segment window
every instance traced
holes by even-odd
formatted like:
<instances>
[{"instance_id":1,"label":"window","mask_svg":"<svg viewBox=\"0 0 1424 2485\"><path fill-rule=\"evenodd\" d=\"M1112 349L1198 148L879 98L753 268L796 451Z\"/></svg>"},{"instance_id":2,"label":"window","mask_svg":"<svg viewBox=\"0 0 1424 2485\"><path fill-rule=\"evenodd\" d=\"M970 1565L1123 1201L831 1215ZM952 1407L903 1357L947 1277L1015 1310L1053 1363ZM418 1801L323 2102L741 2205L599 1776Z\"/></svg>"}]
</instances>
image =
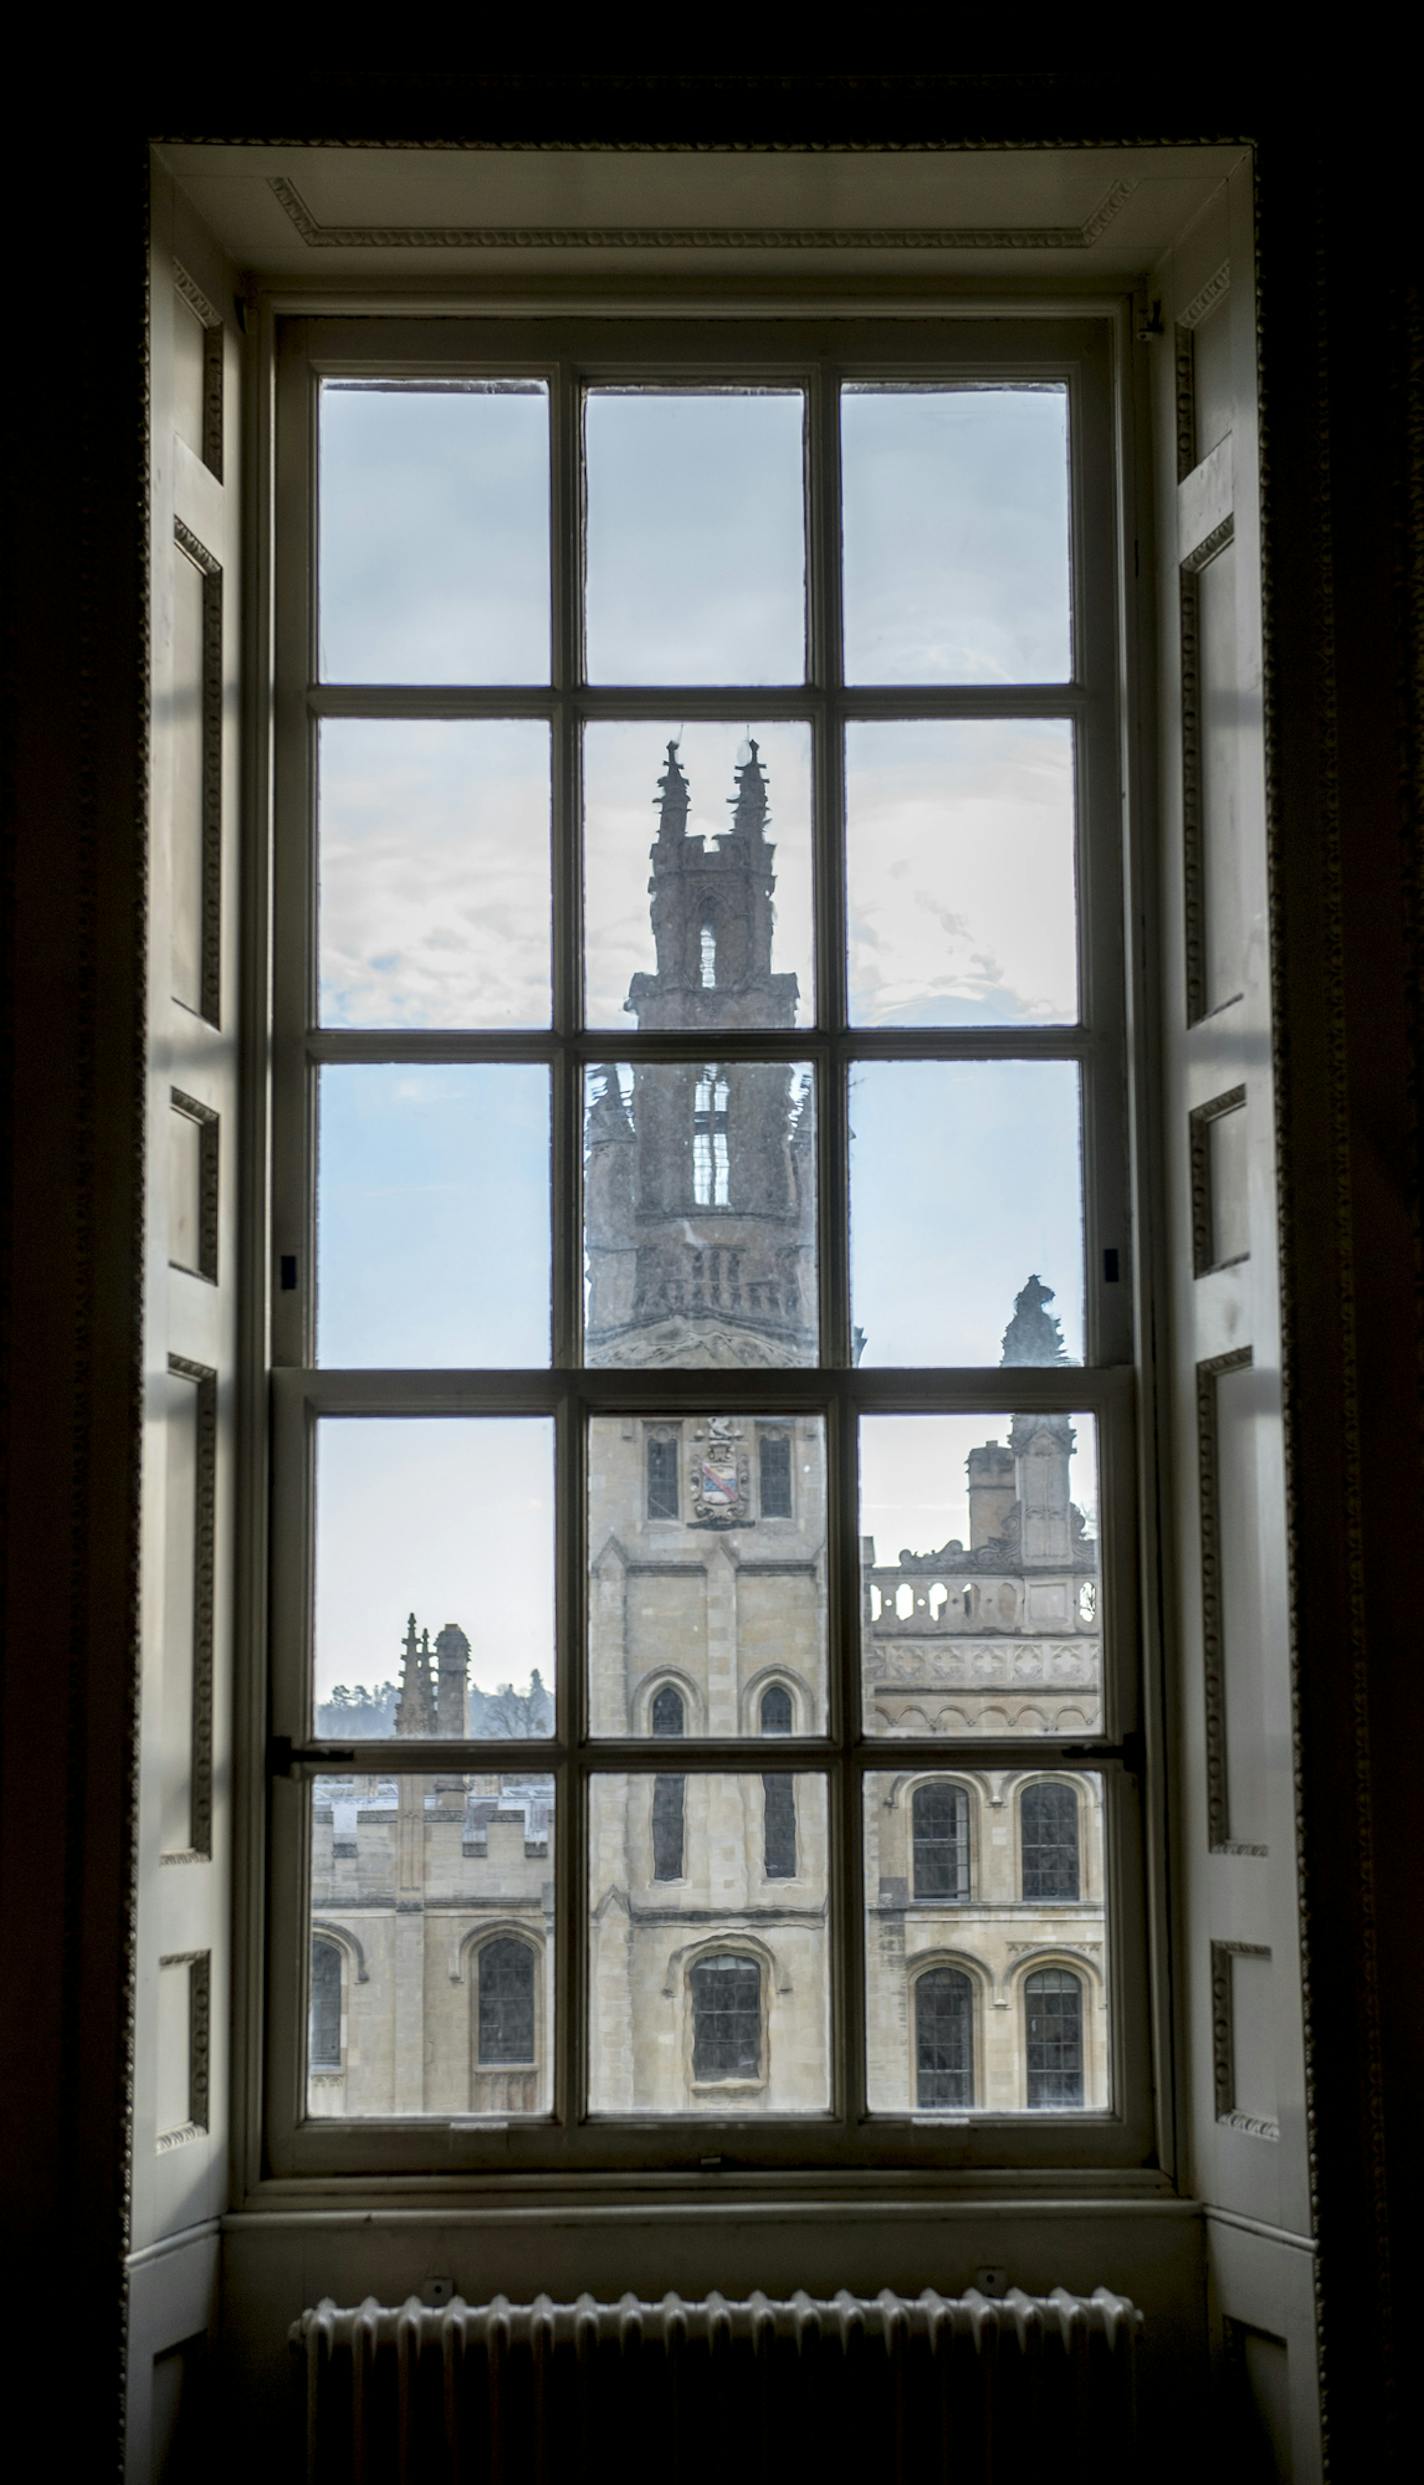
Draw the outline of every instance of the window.
<instances>
[{"instance_id":1,"label":"window","mask_svg":"<svg viewBox=\"0 0 1424 2485\"><path fill-rule=\"evenodd\" d=\"M309 2037L309 2062L312 2069L339 2069L341 2064L342 1962L339 1946L331 1941L317 1940L312 1943Z\"/></svg>"},{"instance_id":2,"label":"window","mask_svg":"<svg viewBox=\"0 0 1424 2485\"><path fill-rule=\"evenodd\" d=\"M650 1519L677 1519L679 1512L679 1471L680 1443L676 1432L666 1428L648 1433L646 1449L647 1487L647 1514Z\"/></svg>"},{"instance_id":3,"label":"window","mask_svg":"<svg viewBox=\"0 0 1424 2485\"><path fill-rule=\"evenodd\" d=\"M1021 1798L1022 1888L1024 1900L1075 1901L1079 1898L1078 1798L1073 1788L1060 1782L1039 1782L1026 1787Z\"/></svg>"},{"instance_id":4,"label":"window","mask_svg":"<svg viewBox=\"0 0 1424 2485\"><path fill-rule=\"evenodd\" d=\"M1026 2035L1027 2105L1036 2109L1068 2109L1082 2106L1084 2081L1082 1984L1078 1976L1064 1968L1048 1968L1034 1972L1025 1979L1023 2001Z\"/></svg>"},{"instance_id":5,"label":"window","mask_svg":"<svg viewBox=\"0 0 1424 2485\"><path fill-rule=\"evenodd\" d=\"M970 1896L969 1799L966 1789L940 1780L917 1786L913 1796L913 1890L916 1901L965 1900Z\"/></svg>"},{"instance_id":6,"label":"window","mask_svg":"<svg viewBox=\"0 0 1424 2485\"><path fill-rule=\"evenodd\" d=\"M697 1081L693 1141L693 1204L726 1207L729 1201L728 1114L728 1082L709 1066Z\"/></svg>"},{"instance_id":7,"label":"window","mask_svg":"<svg viewBox=\"0 0 1424 2485\"><path fill-rule=\"evenodd\" d=\"M535 2059L535 1953L529 1943L514 1936L495 1936L478 1950L477 2062L481 2068L531 2065Z\"/></svg>"},{"instance_id":8,"label":"window","mask_svg":"<svg viewBox=\"0 0 1424 2485\"><path fill-rule=\"evenodd\" d=\"M693 2077L699 2082L759 2079L762 2065L761 1972L755 1961L741 1956L719 1955L700 1959L691 1970L693 2020Z\"/></svg>"},{"instance_id":9,"label":"window","mask_svg":"<svg viewBox=\"0 0 1424 2485\"><path fill-rule=\"evenodd\" d=\"M1005 2163L1141 2163L1150 2116L1136 1800L1124 1801L1137 1701L1121 928L1112 337L1085 317L717 322L312 318L282 331L276 452L288 524L277 541L273 1388L273 1753L272 1857L271 2162L279 2174L443 2169L469 2059L441 1979L385 1979L382 1914L453 1915L459 1938L506 1941L506 2030L529 1995L538 2077L509 2087L501 2164L530 2170L693 2165L722 2142L745 2164L936 2165L953 2137L914 2124L924 2082L963 2077ZM946 2031L978 1979L1003 1992L1025 1895L1067 1869L1048 1813L992 1846L1014 1786L1064 1764L1097 1790L1075 1822L1080 1901L1115 2003L1091 2071L1098 2126L1025 2122L1027 2020L973 2068ZM303 2042L291 1969L316 1907L367 1942L358 2081L322 2122L280 2119ZM934 2037L905 2042L907 1976ZM492 2162L483 2138L460 2134L460 2163Z\"/></svg>"},{"instance_id":10,"label":"window","mask_svg":"<svg viewBox=\"0 0 1424 2485\"><path fill-rule=\"evenodd\" d=\"M763 1431L760 1437L759 1460L760 1488L760 1511L763 1519L779 1519L792 1517L791 1442L785 1433Z\"/></svg>"},{"instance_id":11,"label":"window","mask_svg":"<svg viewBox=\"0 0 1424 2485\"><path fill-rule=\"evenodd\" d=\"M973 2103L973 1990L969 1976L960 1970L945 1966L930 1968L917 1978L914 1988L914 2021L916 2064L916 2102L919 2109L970 2108Z\"/></svg>"}]
</instances>

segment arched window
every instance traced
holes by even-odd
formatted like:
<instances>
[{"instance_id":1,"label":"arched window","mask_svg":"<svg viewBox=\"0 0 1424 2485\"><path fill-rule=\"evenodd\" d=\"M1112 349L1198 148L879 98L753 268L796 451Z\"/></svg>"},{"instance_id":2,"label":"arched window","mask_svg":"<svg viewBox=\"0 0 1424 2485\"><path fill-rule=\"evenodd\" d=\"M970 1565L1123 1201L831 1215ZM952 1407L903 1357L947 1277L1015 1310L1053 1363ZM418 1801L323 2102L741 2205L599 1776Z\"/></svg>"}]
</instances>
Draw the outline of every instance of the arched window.
<instances>
[{"instance_id":1,"label":"arched window","mask_svg":"<svg viewBox=\"0 0 1424 2485\"><path fill-rule=\"evenodd\" d=\"M916 1900L967 1900L970 1894L969 1803L966 1789L946 1781L931 1781L916 1788L912 1806L913 1892Z\"/></svg>"},{"instance_id":2,"label":"arched window","mask_svg":"<svg viewBox=\"0 0 1424 2485\"><path fill-rule=\"evenodd\" d=\"M927 1970L915 1984L916 2098L919 2109L952 2108L967 2109L973 2105L973 1988L968 1974L947 1966Z\"/></svg>"},{"instance_id":3,"label":"arched window","mask_svg":"<svg viewBox=\"0 0 1424 2485\"><path fill-rule=\"evenodd\" d=\"M771 1684L762 1694L759 1710L760 1731L765 1735L790 1735L794 1724L792 1697L788 1688L781 1684Z\"/></svg>"},{"instance_id":4,"label":"arched window","mask_svg":"<svg viewBox=\"0 0 1424 2485\"><path fill-rule=\"evenodd\" d=\"M529 1942L507 1934L486 1942L478 1951L477 2059L480 2069L531 2065L535 2058L535 1953Z\"/></svg>"},{"instance_id":5,"label":"arched window","mask_svg":"<svg viewBox=\"0 0 1424 2485\"><path fill-rule=\"evenodd\" d=\"M728 1115L728 1083L713 1064L702 1071L696 1084L693 1133L693 1189L695 1205L728 1206L729 1202Z\"/></svg>"},{"instance_id":6,"label":"arched window","mask_svg":"<svg viewBox=\"0 0 1424 2485\"><path fill-rule=\"evenodd\" d=\"M1083 2102L1083 1990L1080 1978L1065 1968L1048 1968L1034 1972L1025 1980L1024 2001L1026 2028L1027 2104L1031 2109L1080 2108Z\"/></svg>"},{"instance_id":7,"label":"arched window","mask_svg":"<svg viewBox=\"0 0 1424 2485\"><path fill-rule=\"evenodd\" d=\"M791 1445L789 1436L781 1432L761 1434L759 1457L760 1512L763 1519L791 1518L792 1514Z\"/></svg>"},{"instance_id":8,"label":"arched window","mask_svg":"<svg viewBox=\"0 0 1424 2485\"><path fill-rule=\"evenodd\" d=\"M660 1775L654 1779L651 1826L654 1881L675 1881L683 1878L685 1833L685 1779L680 1775ZM663 1684L655 1694L650 1709L651 1734L659 1739L681 1738L685 1730L685 1701L675 1685Z\"/></svg>"},{"instance_id":9,"label":"arched window","mask_svg":"<svg viewBox=\"0 0 1424 2485\"><path fill-rule=\"evenodd\" d=\"M1060 1782L1039 1782L1025 1788L1021 1800L1022 1895L1025 1900L1076 1901L1080 1895L1079 1866L1078 1801L1074 1788Z\"/></svg>"},{"instance_id":10,"label":"arched window","mask_svg":"<svg viewBox=\"0 0 1424 2485\"><path fill-rule=\"evenodd\" d=\"M646 1444L646 1508L649 1519L677 1519L679 1515L679 1440L670 1428L648 1433Z\"/></svg>"},{"instance_id":11,"label":"arched window","mask_svg":"<svg viewBox=\"0 0 1424 2485\"><path fill-rule=\"evenodd\" d=\"M691 1972L693 2024L693 2077L699 2081L760 2078L762 2069L761 1972L755 1960L734 1954L720 1954L698 1960Z\"/></svg>"},{"instance_id":12,"label":"arched window","mask_svg":"<svg viewBox=\"0 0 1424 2485\"><path fill-rule=\"evenodd\" d=\"M681 1738L685 1731L685 1702L681 1692L674 1684L664 1683L655 1694L650 1706L650 1726L652 1736L665 1739Z\"/></svg>"},{"instance_id":13,"label":"arched window","mask_svg":"<svg viewBox=\"0 0 1424 2485\"><path fill-rule=\"evenodd\" d=\"M711 923L704 923L701 928L700 941L700 978L702 987L706 989L715 988L717 980L717 946L715 930Z\"/></svg>"},{"instance_id":14,"label":"arched window","mask_svg":"<svg viewBox=\"0 0 1424 2485\"><path fill-rule=\"evenodd\" d=\"M341 2065L342 1960L339 1945L328 1940L316 1939L312 1946L309 2028L309 2069L339 2069Z\"/></svg>"}]
</instances>

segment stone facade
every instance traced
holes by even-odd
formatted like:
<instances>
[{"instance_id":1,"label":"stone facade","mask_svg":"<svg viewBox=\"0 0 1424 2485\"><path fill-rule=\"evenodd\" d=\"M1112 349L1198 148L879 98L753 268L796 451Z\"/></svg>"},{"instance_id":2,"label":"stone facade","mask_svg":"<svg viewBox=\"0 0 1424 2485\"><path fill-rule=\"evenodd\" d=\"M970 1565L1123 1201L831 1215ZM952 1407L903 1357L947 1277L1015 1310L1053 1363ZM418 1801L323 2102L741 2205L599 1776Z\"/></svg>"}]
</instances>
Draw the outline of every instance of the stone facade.
<instances>
[{"instance_id":1,"label":"stone facade","mask_svg":"<svg viewBox=\"0 0 1424 2485\"><path fill-rule=\"evenodd\" d=\"M824 1776L777 1770L767 1742L826 1729L826 1447L821 1419L719 1413L713 1387L703 1414L594 1419L589 1441L589 1693L593 1734L658 1744L658 1767L594 1777L589 1810L590 2100L595 2113L815 2113L831 2103L828 1789ZM886 1737L886 1767L867 1778L865 1829L870 2104L885 2111L1006 2111L1109 2102L1102 1780L1082 1772L974 1767L959 1749L943 1770L894 1768L895 1737L1095 1733L1103 1722L1096 1544L1070 1497L1071 1419L1020 1414L968 1457L969 1539L888 1560L863 1541L862 1671L868 1730ZM318 1785L313 1848L314 1941L336 1952L313 1974L311 2111L347 2115L548 2111L552 2006L552 1781L414 1778ZM587 1121L588 1360L623 1367L780 1368L816 1362L813 1094L787 1065L713 1059L606 1068L593 1079ZM687 782L669 745L649 880L658 972L635 976L628 1005L641 1028L740 1032L795 1024L796 980L772 970L774 868L766 782L753 741L721 839L687 837ZM470 1716L469 1641L455 1624L418 1638L412 1616L403 1661L397 1733L455 1733ZM1064 1359L1037 1277L1020 1291L1005 1338L1006 1364ZM746 1770L678 1770L668 1745L702 1736L748 1738Z\"/></svg>"}]
</instances>

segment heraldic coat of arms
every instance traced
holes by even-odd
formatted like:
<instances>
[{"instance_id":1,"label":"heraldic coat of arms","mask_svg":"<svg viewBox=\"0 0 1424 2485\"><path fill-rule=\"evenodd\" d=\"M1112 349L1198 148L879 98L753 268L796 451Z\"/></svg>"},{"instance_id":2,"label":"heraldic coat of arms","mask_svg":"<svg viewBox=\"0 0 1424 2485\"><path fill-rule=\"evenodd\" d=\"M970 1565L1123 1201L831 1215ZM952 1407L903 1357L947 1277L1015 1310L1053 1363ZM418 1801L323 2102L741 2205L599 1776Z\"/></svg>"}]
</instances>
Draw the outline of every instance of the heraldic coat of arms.
<instances>
[{"instance_id":1,"label":"heraldic coat of arms","mask_svg":"<svg viewBox=\"0 0 1424 2485\"><path fill-rule=\"evenodd\" d=\"M747 1522L750 1512L750 1467L739 1426L730 1418L711 1418L695 1444L690 1477L694 1518L692 1523L707 1526L729 1526Z\"/></svg>"}]
</instances>

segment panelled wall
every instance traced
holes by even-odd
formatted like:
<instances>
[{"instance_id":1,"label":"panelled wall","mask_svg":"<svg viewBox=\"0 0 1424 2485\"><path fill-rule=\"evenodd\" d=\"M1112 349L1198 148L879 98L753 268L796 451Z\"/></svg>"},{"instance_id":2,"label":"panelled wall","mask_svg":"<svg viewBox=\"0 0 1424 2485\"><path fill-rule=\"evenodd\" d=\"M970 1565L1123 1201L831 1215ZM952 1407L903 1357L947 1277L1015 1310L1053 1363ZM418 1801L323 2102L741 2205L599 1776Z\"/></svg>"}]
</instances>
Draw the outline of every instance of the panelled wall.
<instances>
[{"instance_id":1,"label":"panelled wall","mask_svg":"<svg viewBox=\"0 0 1424 2485\"><path fill-rule=\"evenodd\" d=\"M1161 683L1161 1020L1168 1211L1165 1259L1171 1345L1166 1481L1174 1541L1171 1716L1176 1755L1178 1926L1186 2003L1186 2178L1205 2203L1221 2438L1252 2447L1244 2475L1305 2481L1319 2475L1314 2272L1306 2124L1285 1493L1267 881L1255 307L1249 169L1241 169L1153 275L1163 329L1151 350Z\"/></svg>"},{"instance_id":2,"label":"panelled wall","mask_svg":"<svg viewBox=\"0 0 1424 2485\"><path fill-rule=\"evenodd\" d=\"M203 2425L216 2316L219 2217L226 2198L233 1526L231 1437L237 1342L238 664L240 348L232 273L156 172L151 249L151 744L145 1314L145 1409L142 1493L138 1919L127 2475L136 2482L188 2474L186 2449Z\"/></svg>"}]
</instances>

